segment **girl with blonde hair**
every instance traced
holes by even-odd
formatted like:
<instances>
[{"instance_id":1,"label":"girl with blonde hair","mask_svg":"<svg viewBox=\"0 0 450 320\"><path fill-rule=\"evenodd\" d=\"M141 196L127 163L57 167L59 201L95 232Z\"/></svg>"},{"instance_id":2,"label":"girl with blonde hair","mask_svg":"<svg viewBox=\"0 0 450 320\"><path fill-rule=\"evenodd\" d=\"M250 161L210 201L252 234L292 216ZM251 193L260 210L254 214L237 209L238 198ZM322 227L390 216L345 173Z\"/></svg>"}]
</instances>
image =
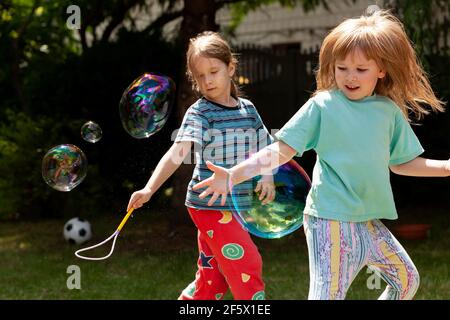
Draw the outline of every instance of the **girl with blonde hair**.
<instances>
[{"instance_id":1,"label":"girl with blonde hair","mask_svg":"<svg viewBox=\"0 0 450 320\"><path fill-rule=\"evenodd\" d=\"M225 169L209 163L208 167L214 172L212 177L196 185L194 189L210 187L201 194L200 198L212 193L218 196L226 194L230 188L256 175L268 172L310 149L314 149L318 156L313 172L312 184L304 211L304 228L308 246L310 273L309 299L344 299L351 283L362 268L368 266L379 273L388 285L379 299L412 299L419 287L419 273L405 250L380 220L385 219L398 219L389 178L389 169L396 174L420 177L448 177L450 173L450 160L433 160L420 157L424 150L410 126L408 119L414 114L419 119L430 111L443 111L443 104L434 94L425 73L422 69L401 22L387 11L379 10L372 14L346 20L331 31L324 40L320 53L317 77L317 91L284 126L276 135L277 141L231 169Z\"/></svg>"}]
</instances>

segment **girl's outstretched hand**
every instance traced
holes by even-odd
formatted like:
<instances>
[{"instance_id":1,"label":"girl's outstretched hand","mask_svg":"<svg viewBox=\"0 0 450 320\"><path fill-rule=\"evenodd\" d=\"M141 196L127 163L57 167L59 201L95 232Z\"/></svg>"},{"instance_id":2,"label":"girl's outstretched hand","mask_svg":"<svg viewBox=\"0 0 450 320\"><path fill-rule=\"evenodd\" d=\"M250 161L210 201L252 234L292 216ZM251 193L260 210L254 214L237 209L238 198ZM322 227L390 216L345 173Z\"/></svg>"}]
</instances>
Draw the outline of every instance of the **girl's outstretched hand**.
<instances>
[{"instance_id":1,"label":"girl's outstretched hand","mask_svg":"<svg viewBox=\"0 0 450 320\"><path fill-rule=\"evenodd\" d=\"M261 191L260 195L259 196L259 200L263 202L261 203L264 205L274 200L276 195L274 181L273 182L273 178L273 175L263 176L258 182L256 187L254 191L257 192Z\"/></svg>"},{"instance_id":2,"label":"girl's outstretched hand","mask_svg":"<svg viewBox=\"0 0 450 320\"><path fill-rule=\"evenodd\" d=\"M222 167L215 165L207 160L206 164L209 169L213 172L212 176L198 183L193 186L193 191L201 188L208 187L199 196L200 199L202 199L211 194L213 194L211 198L208 202L208 206L211 206L221 195L221 205L224 206L226 202L227 194L229 189L227 185L228 178L229 174L228 170Z\"/></svg>"},{"instance_id":3,"label":"girl's outstretched hand","mask_svg":"<svg viewBox=\"0 0 450 320\"><path fill-rule=\"evenodd\" d=\"M128 211L132 208L137 209L143 206L143 204L149 201L152 195L151 191L147 188L143 188L143 189L137 191L132 194L129 201L127 208L127 212Z\"/></svg>"}]
</instances>

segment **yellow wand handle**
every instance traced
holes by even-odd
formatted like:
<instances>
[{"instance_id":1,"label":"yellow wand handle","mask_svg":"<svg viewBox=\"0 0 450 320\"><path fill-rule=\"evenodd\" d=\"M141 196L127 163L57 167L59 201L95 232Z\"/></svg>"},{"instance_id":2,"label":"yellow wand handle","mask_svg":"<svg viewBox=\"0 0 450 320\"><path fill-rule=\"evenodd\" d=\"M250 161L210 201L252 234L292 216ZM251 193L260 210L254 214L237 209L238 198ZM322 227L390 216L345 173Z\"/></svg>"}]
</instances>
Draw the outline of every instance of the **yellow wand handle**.
<instances>
[{"instance_id":1,"label":"yellow wand handle","mask_svg":"<svg viewBox=\"0 0 450 320\"><path fill-rule=\"evenodd\" d=\"M117 229L118 232L120 232L123 227L128 219L129 217L132 213L134 209L135 208L131 208L127 213L121 222Z\"/></svg>"}]
</instances>

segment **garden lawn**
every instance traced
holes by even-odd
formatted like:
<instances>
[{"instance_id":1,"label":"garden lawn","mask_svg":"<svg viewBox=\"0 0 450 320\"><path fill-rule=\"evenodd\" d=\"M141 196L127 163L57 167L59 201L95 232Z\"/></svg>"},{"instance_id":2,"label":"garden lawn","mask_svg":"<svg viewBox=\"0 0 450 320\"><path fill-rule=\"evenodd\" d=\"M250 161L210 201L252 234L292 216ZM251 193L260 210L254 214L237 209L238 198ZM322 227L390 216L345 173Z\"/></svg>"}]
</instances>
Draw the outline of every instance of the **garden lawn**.
<instances>
[{"instance_id":1,"label":"garden lawn","mask_svg":"<svg viewBox=\"0 0 450 320\"><path fill-rule=\"evenodd\" d=\"M121 216L107 216L90 218L94 235L89 242L80 246L69 245L62 237L62 230L65 220L0 222L0 299L143 299L147 300L176 299L182 290L194 279L197 259L196 230L192 224L173 230L167 221L166 214L142 210L127 222L118 239L114 253L109 259L102 261L85 261L73 256L76 250L102 241L113 232L121 220ZM450 299L450 224L447 209L434 209L432 214L415 208L399 210L400 220L384 222L391 228L399 223L414 222L433 223L430 237L425 240L400 240L416 265L421 276L421 284L415 299ZM303 300L307 298L309 279L307 249L302 228L297 232L277 240L254 238L264 260L263 273L266 284L266 298L281 300ZM367 282L372 275L364 268L351 286L346 299L376 299L385 288L381 280L381 289L368 289ZM81 273L81 289L68 289L67 282L72 273L67 273L67 268L72 265L79 265ZM109 252L111 242L91 253L100 256ZM224 299L233 299L229 291Z\"/></svg>"}]
</instances>

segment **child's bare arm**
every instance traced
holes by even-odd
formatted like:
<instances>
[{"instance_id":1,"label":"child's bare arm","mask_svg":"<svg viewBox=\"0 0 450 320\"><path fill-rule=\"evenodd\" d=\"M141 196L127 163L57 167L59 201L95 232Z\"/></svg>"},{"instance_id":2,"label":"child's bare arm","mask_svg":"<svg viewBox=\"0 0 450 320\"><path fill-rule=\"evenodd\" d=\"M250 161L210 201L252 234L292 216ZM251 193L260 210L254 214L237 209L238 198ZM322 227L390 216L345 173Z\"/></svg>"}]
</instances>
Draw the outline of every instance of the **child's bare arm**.
<instances>
[{"instance_id":1,"label":"child's bare arm","mask_svg":"<svg viewBox=\"0 0 450 320\"><path fill-rule=\"evenodd\" d=\"M391 171L397 174L401 175L421 177L446 177L450 176L450 160L439 160L427 159L420 157L416 157L416 158L408 162L398 165L390 166Z\"/></svg>"},{"instance_id":2,"label":"child's bare arm","mask_svg":"<svg viewBox=\"0 0 450 320\"><path fill-rule=\"evenodd\" d=\"M296 150L283 142L278 141L262 149L248 159L230 169L226 169L208 162L207 163L208 168L214 172L212 176L204 180L193 186L194 190L206 187L206 190L201 193L198 197L203 198L211 194L213 195L207 205L212 205L220 196L222 197L221 204L225 204L228 191L228 179L231 180L232 185L236 185L253 177L259 175L264 175L271 174L274 169L289 161L296 154Z\"/></svg>"},{"instance_id":3,"label":"child's bare arm","mask_svg":"<svg viewBox=\"0 0 450 320\"><path fill-rule=\"evenodd\" d=\"M282 141L278 141L262 149L250 158L230 169L230 178L233 185L238 184L251 178L258 175L264 175L271 174L272 170L282 165L292 159L297 151Z\"/></svg>"}]
</instances>

